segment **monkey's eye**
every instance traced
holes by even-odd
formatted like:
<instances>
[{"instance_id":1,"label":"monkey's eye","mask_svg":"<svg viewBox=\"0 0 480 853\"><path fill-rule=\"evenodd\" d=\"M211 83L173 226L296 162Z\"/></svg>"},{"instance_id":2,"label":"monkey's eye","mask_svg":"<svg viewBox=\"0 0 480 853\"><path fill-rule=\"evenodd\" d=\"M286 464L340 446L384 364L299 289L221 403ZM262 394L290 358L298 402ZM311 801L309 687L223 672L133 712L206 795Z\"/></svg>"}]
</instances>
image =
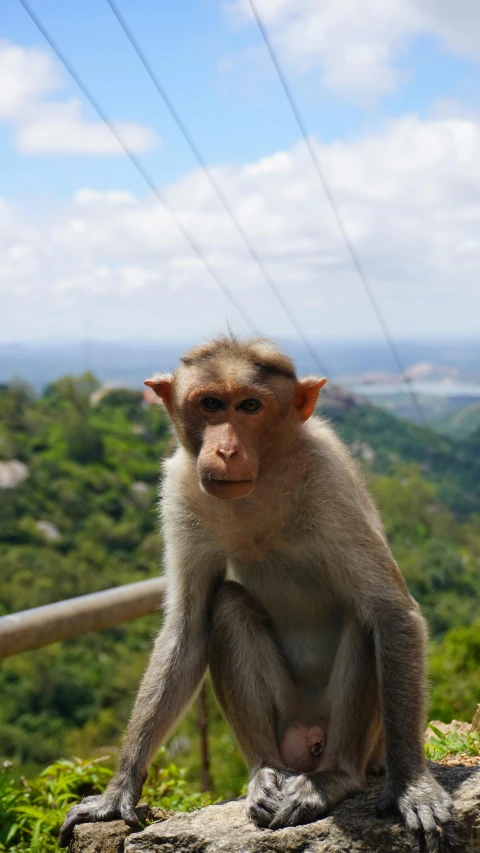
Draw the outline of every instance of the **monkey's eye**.
<instances>
[{"instance_id":1,"label":"monkey's eye","mask_svg":"<svg viewBox=\"0 0 480 853\"><path fill-rule=\"evenodd\" d=\"M254 413L258 412L261 407L261 403L257 400L253 398L251 398L242 402L238 407L240 409L248 413Z\"/></svg>"},{"instance_id":2,"label":"monkey's eye","mask_svg":"<svg viewBox=\"0 0 480 853\"><path fill-rule=\"evenodd\" d=\"M201 405L206 411L210 412L214 412L225 408L224 403L220 400L216 398L210 397L201 399Z\"/></svg>"}]
</instances>

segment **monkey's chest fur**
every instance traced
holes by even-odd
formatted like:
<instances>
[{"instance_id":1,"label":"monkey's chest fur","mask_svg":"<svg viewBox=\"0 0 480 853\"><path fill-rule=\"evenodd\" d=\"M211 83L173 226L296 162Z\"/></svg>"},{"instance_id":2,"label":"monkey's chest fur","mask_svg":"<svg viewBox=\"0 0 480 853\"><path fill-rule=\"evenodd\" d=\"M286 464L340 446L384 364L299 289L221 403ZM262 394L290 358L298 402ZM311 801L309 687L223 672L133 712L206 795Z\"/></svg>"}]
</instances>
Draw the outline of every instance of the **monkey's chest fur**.
<instances>
[{"instance_id":1,"label":"monkey's chest fur","mask_svg":"<svg viewBox=\"0 0 480 853\"><path fill-rule=\"evenodd\" d=\"M344 604L331 577L318 535L311 537L312 526L316 526L317 512L304 512L302 517L280 494L277 501L270 493L269 503L255 501L227 504L214 501L209 508L211 512L201 515L201 527L210 547L223 555L226 563L226 578L240 583L266 612L278 644L295 681L303 687L306 702L312 701L318 708L318 700L324 693L329 681L347 616Z\"/></svg>"},{"instance_id":2,"label":"monkey's chest fur","mask_svg":"<svg viewBox=\"0 0 480 853\"><path fill-rule=\"evenodd\" d=\"M335 598L326 582L322 585L317 566L294 561L291 556L276 552L271 552L258 561L230 557L227 564L227 578L242 584L265 611L271 623L274 635L291 672L295 679L304 689L306 700L309 696L313 701L321 697L328 685L341 636L344 628L346 615L342 603Z\"/></svg>"}]
</instances>

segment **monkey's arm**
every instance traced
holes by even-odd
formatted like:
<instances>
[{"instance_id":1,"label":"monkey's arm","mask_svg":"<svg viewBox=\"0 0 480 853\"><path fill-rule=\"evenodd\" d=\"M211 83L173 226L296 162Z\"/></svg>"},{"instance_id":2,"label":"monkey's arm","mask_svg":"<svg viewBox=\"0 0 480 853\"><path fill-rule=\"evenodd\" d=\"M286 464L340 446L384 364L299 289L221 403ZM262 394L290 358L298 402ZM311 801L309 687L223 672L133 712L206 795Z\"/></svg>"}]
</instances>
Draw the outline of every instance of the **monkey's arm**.
<instances>
[{"instance_id":1,"label":"monkey's arm","mask_svg":"<svg viewBox=\"0 0 480 853\"><path fill-rule=\"evenodd\" d=\"M400 812L415 845L426 845L431 853L453 849L456 829L456 816L451 797L436 781L427 768L423 744L426 712L426 652L427 628L418 605L410 595L402 576L379 527L377 516L371 521L371 506L366 514L357 518L351 540L344 552L342 561L350 582L345 587L360 620L373 634L386 750L387 778L386 787L378 805L380 815L392 810Z\"/></svg>"},{"instance_id":2,"label":"monkey's arm","mask_svg":"<svg viewBox=\"0 0 480 853\"><path fill-rule=\"evenodd\" d=\"M381 595L381 600L374 606L375 644L387 762L387 785L377 807L380 815L396 809L400 812L407 828L417 843L423 844L425 837L431 851L454 845L456 826L455 811L450 796L435 780L426 766L423 738L425 724L426 696L425 651L426 629L417 604L412 600L387 600Z\"/></svg>"},{"instance_id":3,"label":"monkey's arm","mask_svg":"<svg viewBox=\"0 0 480 853\"><path fill-rule=\"evenodd\" d=\"M164 625L157 639L146 671L141 683L134 709L123 743L116 772L103 794L86 798L79 804L71 808L61 829L59 841L60 846L68 846L75 824L99 820L110 820L122 818L131 826L138 822L135 811L147 773L148 766L159 744L163 741L190 700L204 675L207 666L209 601L215 585L222 572L220 560L212 556L210 561L198 559L194 554L178 554L170 555L166 613Z\"/></svg>"},{"instance_id":4,"label":"monkey's arm","mask_svg":"<svg viewBox=\"0 0 480 853\"><path fill-rule=\"evenodd\" d=\"M415 842L427 847L431 853L452 847L455 834L455 812L451 798L436 781L426 766L423 742L426 717L426 626L418 605L409 594L404 580L389 548L378 513L349 459L340 449L335 456L337 467L322 469L323 482L331 499L317 508L322 525L319 535L320 545L332 570L332 582L337 585L337 591L363 628L365 635L373 638L386 752L387 785L379 804L380 813L393 808L399 811ZM351 666L356 666L354 649Z\"/></svg>"}]
</instances>

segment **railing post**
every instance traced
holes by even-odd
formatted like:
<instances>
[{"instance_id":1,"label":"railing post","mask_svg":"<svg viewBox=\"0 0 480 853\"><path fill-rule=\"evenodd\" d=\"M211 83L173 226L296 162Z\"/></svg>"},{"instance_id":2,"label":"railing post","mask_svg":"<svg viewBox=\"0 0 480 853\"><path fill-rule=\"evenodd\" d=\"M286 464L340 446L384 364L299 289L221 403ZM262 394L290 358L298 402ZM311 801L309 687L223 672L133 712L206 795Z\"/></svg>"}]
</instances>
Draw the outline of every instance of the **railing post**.
<instances>
[{"instance_id":1,"label":"railing post","mask_svg":"<svg viewBox=\"0 0 480 853\"><path fill-rule=\"evenodd\" d=\"M165 588L165 578L156 578L130 584L0 617L0 658L6 657L42 647L49 644L73 638L90 632L99 631L158 611L162 606Z\"/></svg>"}]
</instances>

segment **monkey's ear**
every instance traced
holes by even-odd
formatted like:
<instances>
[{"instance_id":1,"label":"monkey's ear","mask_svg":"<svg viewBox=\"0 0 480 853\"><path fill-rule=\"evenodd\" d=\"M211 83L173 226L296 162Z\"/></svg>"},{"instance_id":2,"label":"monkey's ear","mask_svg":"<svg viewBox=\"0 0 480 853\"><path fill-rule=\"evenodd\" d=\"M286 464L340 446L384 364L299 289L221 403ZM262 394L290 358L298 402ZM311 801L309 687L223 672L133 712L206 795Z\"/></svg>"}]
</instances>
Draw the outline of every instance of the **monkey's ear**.
<instances>
[{"instance_id":1,"label":"monkey's ear","mask_svg":"<svg viewBox=\"0 0 480 853\"><path fill-rule=\"evenodd\" d=\"M311 416L315 408L320 390L327 382L327 378L310 377L298 381L295 400L295 406L300 420L305 421Z\"/></svg>"},{"instance_id":2,"label":"monkey's ear","mask_svg":"<svg viewBox=\"0 0 480 853\"><path fill-rule=\"evenodd\" d=\"M164 374L158 375L144 381L144 384L152 389L158 397L160 397L171 416L172 412L172 395L173 377L169 374Z\"/></svg>"}]
</instances>

